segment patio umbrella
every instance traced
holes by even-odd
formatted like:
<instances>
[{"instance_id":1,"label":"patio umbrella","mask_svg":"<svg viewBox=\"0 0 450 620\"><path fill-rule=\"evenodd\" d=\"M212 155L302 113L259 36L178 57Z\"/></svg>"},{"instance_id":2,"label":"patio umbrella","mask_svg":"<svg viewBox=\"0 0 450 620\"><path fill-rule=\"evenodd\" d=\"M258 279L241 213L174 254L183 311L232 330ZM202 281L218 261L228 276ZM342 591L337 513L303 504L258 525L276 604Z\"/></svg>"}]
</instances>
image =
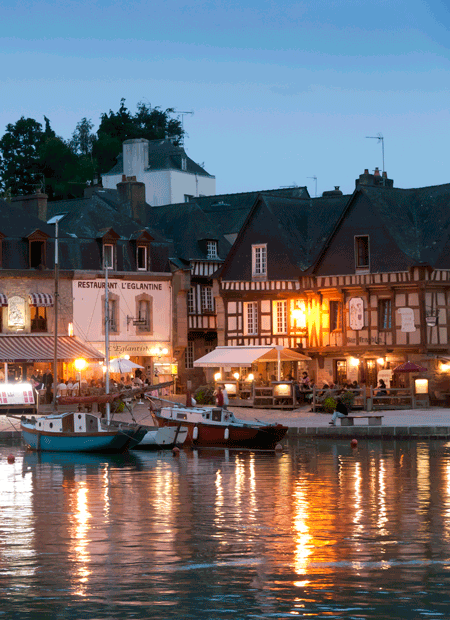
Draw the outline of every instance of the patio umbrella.
<instances>
[{"instance_id":1,"label":"patio umbrella","mask_svg":"<svg viewBox=\"0 0 450 620\"><path fill-rule=\"evenodd\" d=\"M396 367L393 371L395 373L400 373L427 372L427 368L418 365L412 362L408 361Z\"/></svg>"},{"instance_id":2,"label":"patio umbrella","mask_svg":"<svg viewBox=\"0 0 450 620\"><path fill-rule=\"evenodd\" d=\"M138 368L142 369L144 367L136 364L125 358L117 358L110 361L110 372L117 373L129 373L134 369Z\"/></svg>"}]
</instances>

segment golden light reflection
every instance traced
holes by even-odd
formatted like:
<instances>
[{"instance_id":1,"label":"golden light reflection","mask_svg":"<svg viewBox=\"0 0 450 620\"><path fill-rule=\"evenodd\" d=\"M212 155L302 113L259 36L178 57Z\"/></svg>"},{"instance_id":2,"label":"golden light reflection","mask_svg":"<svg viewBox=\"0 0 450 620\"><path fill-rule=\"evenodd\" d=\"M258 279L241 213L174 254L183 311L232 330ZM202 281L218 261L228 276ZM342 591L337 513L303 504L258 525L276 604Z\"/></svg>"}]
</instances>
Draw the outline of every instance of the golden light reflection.
<instances>
[{"instance_id":1,"label":"golden light reflection","mask_svg":"<svg viewBox=\"0 0 450 620\"><path fill-rule=\"evenodd\" d=\"M294 516L293 528L295 533L294 540L295 547L294 550L294 570L299 575L306 576L310 560L313 550L313 540L307 522L310 509L308 501L307 489L303 486L301 482L298 482L295 488L293 496ZM305 579L296 583L306 586L310 581Z\"/></svg>"},{"instance_id":2,"label":"golden light reflection","mask_svg":"<svg viewBox=\"0 0 450 620\"><path fill-rule=\"evenodd\" d=\"M377 503L378 507L378 514L377 525L380 530L380 535L386 535L387 533L386 527L388 523L387 509L386 496L386 476L385 463L382 459L379 464L378 473L378 499Z\"/></svg>"},{"instance_id":3,"label":"golden light reflection","mask_svg":"<svg viewBox=\"0 0 450 620\"><path fill-rule=\"evenodd\" d=\"M443 523L444 521L445 537L448 539L450 536L450 462L446 462L444 470L444 477L446 482L444 499L445 507L444 516Z\"/></svg>"},{"instance_id":4,"label":"golden light reflection","mask_svg":"<svg viewBox=\"0 0 450 620\"><path fill-rule=\"evenodd\" d=\"M362 480L361 463L357 462L355 463L354 482L354 517L353 522L355 526L355 529L360 535L363 531L362 518L363 514L362 505L362 495L361 490L362 484Z\"/></svg>"},{"instance_id":5,"label":"golden light reflection","mask_svg":"<svg viewBox=\"0 0 450 620\"><path fill-rule=\"evenodd\" d=\"M74 541L73 551L75 556L76 568L75 574L78 582L75 594L79 596L86 596L86 586L88 579L91 574L91 570L89 570L90 556L88 549L89 542L87 534L88 534L90 527L89 523L91 516L88 510L88 489L84 480L78 483L77 487L73 489L75 495L74 497L75 503L71 536Z\"/></svg>"}]
</instances>

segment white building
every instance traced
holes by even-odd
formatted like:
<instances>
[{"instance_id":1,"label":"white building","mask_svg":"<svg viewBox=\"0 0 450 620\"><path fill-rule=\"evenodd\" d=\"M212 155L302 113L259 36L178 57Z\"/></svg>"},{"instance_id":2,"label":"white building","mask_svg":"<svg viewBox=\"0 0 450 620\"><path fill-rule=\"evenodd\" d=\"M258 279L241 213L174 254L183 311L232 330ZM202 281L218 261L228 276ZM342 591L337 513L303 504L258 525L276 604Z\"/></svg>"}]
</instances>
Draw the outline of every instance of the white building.
<instances>
[{"instance_id":1,"label":"white building","mask_svg":"<svg viewBox=\"0 0 450 620\"><path fill-rule=\"evenodd\" d=\"M124 177L136 177L136 181L145 183L145 190L146 202L153 206L186 202L195 197L216 195L215 177L207 173L203 168L188 157L183 147L177 146L169 139L149 141L145 139L134 139L123 142L123 153L118 158L117 164L109 172L102 175L103 188L116 189L117 183L121 182Z\"/></svg>"}]
</instances>

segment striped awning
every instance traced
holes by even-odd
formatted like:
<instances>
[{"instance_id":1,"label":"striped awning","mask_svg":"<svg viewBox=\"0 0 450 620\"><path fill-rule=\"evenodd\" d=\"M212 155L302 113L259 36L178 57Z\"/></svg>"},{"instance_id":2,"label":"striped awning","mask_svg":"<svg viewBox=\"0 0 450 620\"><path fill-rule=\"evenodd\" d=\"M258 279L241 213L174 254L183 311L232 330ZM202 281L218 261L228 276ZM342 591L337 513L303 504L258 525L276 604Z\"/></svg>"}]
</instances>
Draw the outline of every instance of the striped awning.
<instances>
[{"instance_id":1,"label":"striped awning","mask_svg":"<svg viewBox=\"0 0 450 620\"><path fill-rule=\"evenodd\" d=\"M0 335L0 363L15 363L52 362L54 359L54 337L50 335L35 335L21 334L19 335ZM58 361L70 362L78 358L83 358L89 361L100 361L104 359L104 354L78 339L77 337L62 336L58 337L57 353Z\"/></svg>"},{"instance_id":2,"label":"striped awning","mask_svg":"<svg viewBox=\"0 0 450 620\"><path fill-rule=\"evenodd\" d=\"M1 293L0 294L0 307L3 307L8 306L8 300L5 294Z\"/></svg>"},{"instance_id":3,"label":"striped awning","mask_svg":"<svg viewBox=\"0 0 450 620\"><path fill-rule=\"evenodd\" d=\"M29 293L29 302L30 306L41 307L52 307L54 304L54 299L53 295L45 293Z\"/></svg>"}]
</instances>

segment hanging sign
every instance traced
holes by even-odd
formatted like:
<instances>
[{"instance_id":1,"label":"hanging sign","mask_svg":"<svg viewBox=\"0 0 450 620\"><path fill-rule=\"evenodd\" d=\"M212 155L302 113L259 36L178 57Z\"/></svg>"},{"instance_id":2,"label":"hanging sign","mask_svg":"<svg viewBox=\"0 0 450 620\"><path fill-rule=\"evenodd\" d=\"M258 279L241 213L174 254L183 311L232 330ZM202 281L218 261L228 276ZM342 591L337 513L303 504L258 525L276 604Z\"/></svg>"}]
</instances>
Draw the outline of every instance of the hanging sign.
<instances>
[{"instance_id":1,"label":"hanging sign","mask_svg":"<svg viewBox=\"0 0 450 620\"><path fill-rule=\"evenodd\" d=\"M401 317L401 332L415 332L416 330L414 319L414 312L412 308L408 308L399 308L398 312L400 313Z\"/></svg>"},{"instance_id":2,"label":"hanging sign","mask_svg":"<svg viewBox=\"0 0 450 620\"><path fill-rule=\"evenodd\" d=\"M349 303L350 329L358 331L364 328L364 303L362 298L358 297L356 298L350 298Z\"/></svg>"}]
</instances>

